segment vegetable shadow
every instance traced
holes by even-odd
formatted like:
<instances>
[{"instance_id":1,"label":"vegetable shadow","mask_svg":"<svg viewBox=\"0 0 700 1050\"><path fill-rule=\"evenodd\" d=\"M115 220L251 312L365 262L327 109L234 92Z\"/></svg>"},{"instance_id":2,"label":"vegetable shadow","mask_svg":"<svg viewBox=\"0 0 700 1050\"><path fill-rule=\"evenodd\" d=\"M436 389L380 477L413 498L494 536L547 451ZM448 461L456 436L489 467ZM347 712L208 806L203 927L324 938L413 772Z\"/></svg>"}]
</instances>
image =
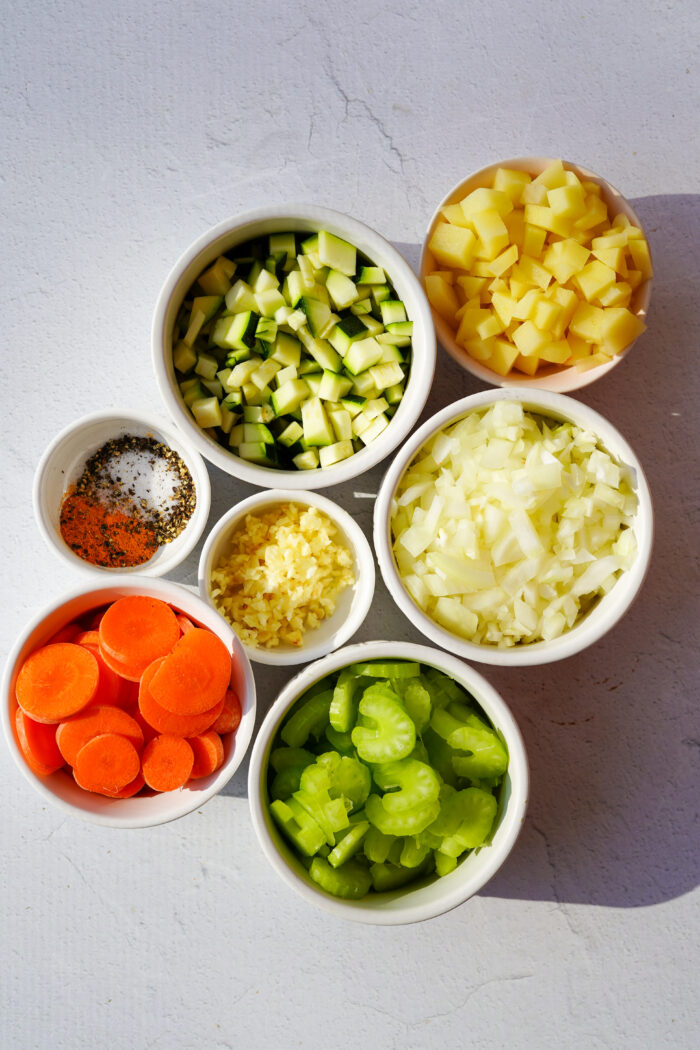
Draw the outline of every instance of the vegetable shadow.
<instances>
[{"instance_id":1,"label":"vegetable shadow","mask_svg":"<svg viewBox=\"0 0 700 1050\"><path fill-rule=\"evenodd\" d=\"M649 574L634 606L612 632L593 647L570 659L538 668L479 668L508 702L522 730L530 762L531 784L530 803L523 830L507 862L482 891L484 896L618 907L644 907L679 897L697 886L700 860L697 831L697 777L700 754L700 731L697 724L698 606L697 498L693 503L692 482L697 479L700 318L697 290L700 286L700 195L647 196L633 201L649 238L656 272L647 331L627 358L605 377L574 394L610 419L632 445L645 468L655 506L655 545ZM425 641L396 608L379 575L372 611L353 641L380 638ZM486 388L438 348L436 376L421 421L463 396ZM370 536L373 501L387 463L354 481L329 489L327 494L351 512ZM254 665L258 696L257 728L280 689L297 671ZM247 795L247 757L223 794L239 797ZM212 508L211 524L231 505L231 479L221 474L220 508ZM399 250L416 270L421 246L397 242ZM251 490L235 481L238 500Z\"/></svg>"}]
</instances>

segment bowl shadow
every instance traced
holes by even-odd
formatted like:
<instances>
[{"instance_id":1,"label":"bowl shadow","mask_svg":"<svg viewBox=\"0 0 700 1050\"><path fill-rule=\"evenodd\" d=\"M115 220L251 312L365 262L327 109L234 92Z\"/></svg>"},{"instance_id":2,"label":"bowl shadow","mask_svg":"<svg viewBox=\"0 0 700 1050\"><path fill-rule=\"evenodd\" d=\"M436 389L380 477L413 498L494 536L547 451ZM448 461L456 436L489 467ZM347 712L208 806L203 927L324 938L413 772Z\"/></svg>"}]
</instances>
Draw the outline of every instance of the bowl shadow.
<instances>
[{"instance_id":1,"label":"bowl shadow","mask_svg":"<svg viewBox=\"0 0 700 1050\"><path fill-rule=\"evenodd\" d=\"M695 358L700 340L700 316L696 291L700 283L700 195L647 196L632 201L649 235L656 272L647 332L624 361L600 382L578 391L578 397L609 418L633 446L645 468L655 506L656 538L650 571L638 599L623 621L594 647L567 660L539 668L480 668L508 702L523 732L530 762L531 800L523 830L507 862L482 891L484 896L623 907L643 907L679 897L697 886L700 852L693 830L697 821L697 773L700 750L693 671L698 665L698 506L688 481L697 475L699 382ZM436 378L419 424L449 403L486 387L439 349ZM378 637L425 641L395 607L378 573L373 608L354 642ZM380 464L361 478L330 489L328 495L350 511L370 535L373 500L385 469ZM293 669L255 666L259 724ZM253 490L219 472L212 479L212 525L229 505ZM245 760L222 793L237 797L246 796L248 764ZM421 245L394 244L417 271Z\"/></svg>"}]
</instances>

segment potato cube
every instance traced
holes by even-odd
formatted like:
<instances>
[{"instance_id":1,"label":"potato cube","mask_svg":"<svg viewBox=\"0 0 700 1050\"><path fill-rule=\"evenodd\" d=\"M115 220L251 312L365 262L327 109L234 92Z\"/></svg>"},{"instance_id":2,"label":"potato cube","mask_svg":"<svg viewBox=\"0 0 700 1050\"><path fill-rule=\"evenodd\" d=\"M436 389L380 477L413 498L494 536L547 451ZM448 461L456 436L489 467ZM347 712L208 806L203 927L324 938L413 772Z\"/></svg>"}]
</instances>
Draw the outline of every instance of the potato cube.
<instances>
[{"instance_id":1,"label":"potato cube","mask_svg":"<svg viewBox=\"0 0 700 1050\"><path fill-rule=\"evenodd\" d=\"M566 339L560 339L548 343L540 349L539 354L542 360L551 363L562 364L569 358L571 351L570 347Z\"/></svg>"},{"instance_id":2,"label":"potato cube","mask_svg":"<svg viewBox=\"0 0 700 1050\"><path fill-rule=\"evenodd\" d=\"M556 242L548 247L543 258L543 263L546 268L555 278L559 284L565 284L574 274L579 272L585 266L590 254L589 250L572 239L568 239Z\"/></svg>"},{"instance_id":3,"label":"potato cube","mask_svg":"<svg viewBox=\"0 0 700 1050\"><path fill-rule=\"evenodd\" d=\"M563 237L568 237L571 232L571 222L563 218L554 215L551 208L547 206L526 204L524 209L525 215L525 223L544 228L546 231L551 232Z\"/></svg>"},{"instance_id":4,"label":"potato cube","mask_svg":"<svg viewBox=\"0 0 700 1050\"><path fill-rule=\"evenodd\" d=\"M505 331L506 326L499 318L495 312L491 312L490 317L477 325L477 333L480 339L484 340L500 334Z\"/></svg>"},{"instance_id":5,"label":"potato cube","mask_svg":"<svg viewBox=\"0 0 700 1050\"><path fill-rule=\"evenodd\" d=\"M527 172L513 169L499 168L496 172L493 185L494 189L506 193L514 204L519 204L525 186L533 180Z\"/></svg>"},{"instance_id":6,"label":"potato cube","mask_svg":"<svg viewBox=\"0 0 700 1050\"><path fill-rule=\"evenodd\" d=\"M522 252L534 258L540 258L544 247L547 232L544 228L525 223L522 245Z\"/></svg>"},{"instance_id":7,"label":"potato cube","mask_svg":"<svg viewBox=\"0 0 700 1050\"><path fill-rule=\"evenodd\" d=\"M474 339L478 334L477 329L480 324L491 316L491 311L486 309L474 308L468 303L468 308L461 314L459 327L455 336L456 342L462 342L466 339Z\"/></svg>"},{"instance_id":8,"label":"potato cube","mask_svg":"<svg viewBox=\"0 0 700 1050\"><path fill-rule=\"evenodd\" d=\"M594 238L591 242L591 248L594 252L603 249L626 247L629 239L626 230L618 230L611 228L610 230L604 231L599 236Z\"/></svg>"},{"instance_id":9,"label":"potato cube","mask_svg":"<svg viewBox=\"0 0 700 1050\"><path fill-rule=\"evenodd\" d=\"M585 197L583 188L578 181L576 185L567 185L550 189L547 194L548 205L555 216L566 219L576 219L582 216L586 210Z\"/></svg>"},{"instance_id":10,"label":"potato cube","mask_svg":"<svg viewBox=\"0 0 700 1050\"><path fill-rule=\"evenodd\" d=\"M456 226L446 222L440 222L436 227L427 247L438 263L460 269L468 269L472 259L476 242L476 238L471 230Z\"/></svg>"},{"instance_id":11,"label":"potato cube","mask_svg":"<svg viewBox=\"0 0 700 1050\"><path fill-rule=\"evenodd\" d=\"M492 260L502 251L508 247L508 231L499 212L494 208L488 208L482 211L475 212L472 217L472 222L488 256L488 260Z\"/></svg>"},{"instance_id":12,"label":"potato cube","mask_svg":"<svg viewBox=\"0 0 700 1050\"><path fill-rule=\"evenodd\" d=\"M488 291L493 295L493 293L501 293L508 294L508 286L505 280L500 277L495 277L487 286Z\"/></svg>"},{"instance_id":13,"label":"potato cube","mask_svg":"<svg viewBox=\"0 0 700 1050\"><path fill-rule=\"evenodd\" d=\"M643 279L641 271L636 269L629 269L625 279L633 291L641 284Z\"/></svg>"},{"instance_id":14,"label":"potato cube","mask_svg":"<svg viewBox=\"0 0 700 1050\"><path fill-rule=\"evenodd\" d=\"M487 283L487 277L463 276L461 275L457 277L457 284L462 288L466 295L467 299L478 298L481 294Z\"/></svg>"},{"instance_id":15,"label":"potato cube","mask_svg":"<svg viewBox=\"0 0 700 1050\"><path fill-rule=\"evenodd\" d=\"M518 274L519 278L537 285L544 290L548 287L552 280L552 276L548 269L531 257L527 255L522 255L518 264Z\"/></svg>"},{"instance_id":16,"label":"potato cube","mask_svg":"<svg viewBox=\"0 0 700 1050\"><path fill-rule=\"evenodd\" d=\"M447 269L449 270L437 270L433 271L433 275L442 277L450 285L454 284L455 279L455 275L453 270Z\"/></svg>"},{"instance_id":17,"label":"potato cube","mask_svg":"<svg viewBox=\"0 0 700 1050\"><path fill-rule=\"evenodd\" d=\"M518 247L512 243L509 247L489 263L489 268L494 275L499 277L512 267L518 259Z\"/></svg>"},{"instance_id":18,"label":"potato cube","mask_svg":"<svg viewBox=\"0 0 700 1050\"><path fill-rule=\"evenodd\" d=\"M517 266L512 269L509 281L510 293L517 300L521 299L527 292L527 291L532 289L532 284L519 278L517 271Z\"/></svg>"},{"instance_id":19,"label":"potato cube","mask_svg":"<svg viewBox=\"0 0 700 1050\"><path fill-rule=\"evenodd\" d=\"M441 275L434 273L425 276L425 289L429 301L438 314L448 321L454 323L456 314L459 304L454 289Z\"/></svg>"},{"instance_id":20,"label":"potato cube","mask_svg":"<svg viewBox=\"0 0 700 1050\"><path fill-rule=\"evenodd\" d=\"M602 308L597 307L581 302L577 307L569 325L569 332L590 343L599 342L601 336L604 312Z\"/></svg>"},{"instance_id":21,"label":"potato cube","mask_svg":"<svg viewBox=\"0 0 700 1050\"><path fill-rule=\"evenodd\" d=\"M465 217L460 205L458 204L447 205L441 209L441 213L448 222L454 225L471 228L471 223Z\"/></svg>"},{"instance_id":22,"label":"potato cube","mask_svg":"<svg viewBox=\"0 0 700 1050\"><path fill-rule=\"evenodd\" d=\"M626 308L611 307L603 310L603 316L600 329L600 344L603 351L612 354L618 354L646 330L646 325L642 320Z\"/></svg>"},{"instance_id":23,"label":"potato cube","mask_svg":"<svg viewBox=\"0 0 700 1050\"><path fill-rule=\"evenodd\" d=\"M561 315L555 325L551 327L551 332L555 339L561 339L575 312L579 303L579 299L577 295L573 290L556 286L546 292L560 307L562 311Z\"/></svg>"},{"instance_id":24,"label":"potato cube","mask_svg":"<svg viewBox=\"0 0 700 1050\"><path fill-rule=\"evenodd\" d=\"M530 376L534 376L536 373L540 363L540 358L536 355L532 355L527 357L519 354L516 358L513 364L513 367Z\"/></svg>"},{"instance_id":25,"label":"potato cube","mask_svg":"<svg viewBox=\"0 0 700 1050\"><path fill-rule=\"evenodd\" d=\"M474 276L488 278L493 277L489 268L489 261L485 257L477 258L477 259L470 268L470 273ZM477 243L477 250L478 248L478 242ZM483 251L483 245L481 247Z\"/></svg>"},{"instance_id":26,"label":"potato cube","mask_svg":"<svg viewBox=\"0 0 700 1050\"><path fill-rule=\"evenodd\" d=\"M586 209L583 215L574 221L574 226L578 229L583 230L587 230L602 223L607 221L608 217L607 208L605 202L599 197L590 194L585 198L586 204Z\"/></svg>"},{"instance_id":27,"label":"potato cube","mask_svg":"<svg viewBox=\"0 0 700 1050\"><path fill-rule=\"evenodd\" d=\"M581 184L586 194L600 197L602 194L602 187L597 183L590 180L583 180Z\"/></svg>"},{"instance_id":28,"label":"potato cube","mask_svg":"<svg viewBox=\"0 0 700 1050\"><path fill-rule=\"evenodd\" d=\"M524 320L534 318L534 313L541 294L536 289L529 289L517 303L512 315L516 319Z\"/></svg>"},{"instance_id":29,"label":"potato cube","mask_svg":"<svg viewBox=\"0 0 700 1050\"><path fill-rule=\"evenodd\" d=\"M521 198L522 205L534 204L535 205L546 205L547 201L547 187L540 182L535 180L524 187Z\"/></svg>"},{"instance_id":30,"label":"potato cube","mask_svg":"<svg viewBox=\"0 0 700 1050\"><path fill-rule=\"evenodd\" d=\"M597 298L610 288L616 282L616 275L615 270L596 259L590 262L572 278L573 282L589 303Z\"/></svg>"},{"instance_id":31,"label":"potato cube","mask_svg":"<svg viewBox=\"0 0 700 1050\"><path fill-rule=\"evenodd\" d=\"M510 197L503 192L496 189L486 188L477 188L467 195L460 203L461 208L465 217L468 221L473 222L476 215L481 212L495 210L503 218L513 210L513 203Z\"/></svg>"},{"instance_id":32,"label":"potato cube","mask_svg":"<svg viewBox=\"0 0 700 1050\"><path fill-rule=\"evenodd\" d=\"M562 307L558 304L542 296L537 301L532 319L536 327L544 331L551 332L552 328L556 325L563 313Z\"/></svg>"},{"instance_id":33,"label":"potato cube","mask_svg":"<svg viewBox=\"0 0 700 1050\"><path fill-rule=\"evenodd\" d=\"M507 228L510 244L517 246L519 250L523 250L525 228L524 213L521 208L516 208L508 215L504 217L504 222Z\"/></svg>"},{"instance_id":34,"label":"potato cube","mask_svg":"<svg viewBox=\"0 0 700 1050\"><path fill-rule=\"evenodd\" d=\"M598 301L602 307L624 307L628 306L631 298L632 290L628 282L621 281L610 287L604 294L600 296Z\"/></svg>"},{"instance_id":35,"label":"potato cube","mask_svg":"<svg viewBox=\"0 0 700 1050\"><path fill-rule=\"evenodd\" d=\"M514 311L518 306L518 301L506 293L495 292L492 297L492 305L497 315L507 328L514 316Z\"/></svg>"},{"instance_id":36,"label":"potato cube","mask_svg":"<svg viewBox=\"0 0 700 1050\"><path fill-rule=\"evenodd\" d=\"M573 363L587 357L592 353L593 347L591 343L570 332L565 338L570 350L570 356L567 360Z\"/></svg>"},{"instance_id":37,"label":"potato cube","mask_svg":"<svg viewBox=\"0 0 700 1050\"><path fill-rule=\"evenodd\" d=\"M509 373L518 354L517 348L510 343L507 339L497 337L494 341L492 352L489 361L489 367L493 369L499 375L504 376Z\"/></svg>"},{"instance_id":38,"label":"potato cube","mask_svg":"<svg viewBox=\"0 0 700 1050\"><path fill-rule=\"evenodd\" d=\"M566 185L566 172L560 158L552 162L545 170L536 177L533 183L544 185L547 190Z\"/></svg>"},{"instance_id":39,"label":"potato cube","mask_svg":"<svg viewBox=\"0 0 700 1050\"><path fill-rule=\"evenodd\" d=\"M649 279L653 276L653 270L650 253L647 241L643 237L629 240L628 248L634 263L634 267L641 272L643 281Z\"/></svg>"},{"instance_id":40,"label":"potato cube","mask_svg":"<svg viewBox=\"0 0 700 1050\"><path fill-rule=\"evenodd\" d=\"M543 347L549 342L549 338L546 333L542 332L534 325L532 321L527 320L516 329L513 335L513 341L519 353L526 357L540 352Z\"/></svg>"},{"instance_id":41,"label":"potato cube","mask_svg":"<svg viewBox=\"0 0 700 1050\"><path fill-rule=\"evenodd\" d=\"M623 247L608 247L604 248L594 248L593 251L594 256L603 263L613 269L622 276L626 276L628 268L626 263L625 250ZM598 237L594 240L601 240Z\"/></svg>"}]
</instances>

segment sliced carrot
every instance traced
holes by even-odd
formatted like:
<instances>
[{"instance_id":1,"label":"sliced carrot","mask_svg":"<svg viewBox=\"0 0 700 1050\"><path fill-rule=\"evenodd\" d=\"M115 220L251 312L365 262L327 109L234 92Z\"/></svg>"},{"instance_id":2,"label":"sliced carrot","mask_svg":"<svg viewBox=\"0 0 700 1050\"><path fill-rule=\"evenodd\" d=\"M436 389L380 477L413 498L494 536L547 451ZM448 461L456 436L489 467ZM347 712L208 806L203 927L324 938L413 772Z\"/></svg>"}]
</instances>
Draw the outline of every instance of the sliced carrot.
<instances>
[{"instance_id":1,"label":"sliced carrot","mask_svg":"<svg viewBox=\"0 0 700 1050\"><path fill-rule=\"evenodd\" d=\"M101 793L113 798L123 799L132 797L145 786L145 780L140 770L136 777L122 789L114 792L105 790Z\"/></svg>"},{"instance_id":2,"label":"sliced carrot","mask_svg":"<svg viewBox=\"0 0 700 1050\"><path fill-rule=\"evenodd\" d=\"M133 719L137 722L142 731L143 735L144 743L150 742L155 736L159 735L159 731L149 724L138 709L133 714Z\"/></svg>"},{"instance_id":3,"label":"sliced carrot","mask_svg":"<svg viewBox=\"0 0 700 1050\"><path fill-rule=\"evenodd\" d=\"M38 722L49 723L58 723L82 710L94 698L99 682L99 667L94 655L87 648L71 643L55 643L36 650L24 661L17 678L16 695L18 703L25 713Z\"/></svg>"},{"instance_id":4,"label":"sliced carrot","mask_svg":"<svg viewBox=\"0 0 700 1050\"><path fill-rule=\"evenodd\" d=\"M140 757L135 747L126 737L112 733L106 733L94 737L86 742L77 754L74 769L74 776L78 784L86 790L101 792L118 792L137 777L140 767Z\"/></svg>"},{"instance_id":5,"label":"sliced carrot","mask_svg":"<svg viewBox=\"0 0 700 1050\"><path fill-rule=\"evenodd\" d=\"M130 681L125 679L121 679L122 687L122 692L118 702L119 706L128 712L134 714L138 711L139 683Z\"/></svg>"},{"instance_id":6,"label":"sliced carrot","mask_svg":"<svg viewBox=\"0 0 700 1050\"><path fill-rule=\"evenodd\" d=\"M103 606L87 614L82 618L82 622L85 623L85 630L97 630L106 610L110 606Z\"/></svg>"},{"instance_id":7,"label":"sliced carrot","mask_svg":"<svg viewBox=\"0 0 700 1050\"><path fill-rule=\"evenodd\" d=\"M151 683L151 690L157 702L174 713L185 715L194 715L209 709L224 696L229 685L231 674L231 655L222 641L210 631L195 627L179 639L172 652L157 670Z\"/></svg>"},{"instance_id":8,"label":"sliced carrot","mask_svg":"<svg viewBox=\"0 0 700 1050\"><path fill-rule=\"evenodd\" d=\"M71 765L75 765L78 753L88 741L99 735L114 734L123 736L129 740L138 751L143 747L144 737L141 727L136 720L119 707L103 705L97 706L91 705L87 710L60 724L56 731L56 742L63 759Z\"/></svg>"},{"instance_id":9,"label":"sliced carrot","mask_svg":"<svg viewBox=\"0 0 700 1050\"><path fill-rule=\"evenodd\" d=\"M125 681L130 681L138 684L140 678L140 674L132 668L113 658L111 654L101 646L100 649L100 654L105 664L117 675Z\"/></svg>"},{"instance_id":10,"label":"sliced carrot","mask_svg":"<svg viewBox=\"0 0 700 1050\"><path fill-rule=\"evenodd\" d=\"M156 672L166 658L162 658L155 661L143 674L139 691L139 710L144 720L158 732L185 737L196 736L206 731L219 716L223 710L224 698L207 711L200 714L191 716L174 714L161 706L153 697L150 686Z\"/></svg>"},{"instance_id":11,"label":"sliced carrot","mask_svg":"<svg viewBox=\"0 0 700 1050\"><path fill-rule=\"evenodd\" d=\"M99 673L98 688L89 706L92 707L105 704L123 706L127 684L127 680L118 675L105 661L98 645L87 642L79 641L80 635L76 640L76 644L82 645L94 655L98 663ZM96 636L98 632L85 632L87 634Z\"/></svg>"},{"instance_id":12,"label":"sliced carrot","mask_svg":"<svg viewBox=\"0 0 700 1050\"><path fill-rule=\"evenodd\" d=\"M188 739L194 754L194 763L190 775L191 779L198 779L209 775L216 771L224 762L224 748L219 734L211 730L203 734Z\"/></svg>"},{"instance_id":13,"label":"sliced carrot","mask_svg":"<svg viewBox=\"0 0 700 1050\"><path fill-rule=\"evenodd\" d=\"M192 771L194 760L193 750L187 740L181 737L169 734L161 734L147 744L143 752L141 767L144 778L149 787L158 791L171 791L182 787L188 780Z\"/></svg>"},{"instance_id":14,"label":"sliced carrot","mask_svg":"<svg viewBox=\"0 0 700 1050\"><path fill-rule=\"evenodd\" d=\"M176 619L183 635L194 629L195 625L188 617L180 613L176 613Z\"/></svg>"},{"instance_id":15,"label":"sliced carrot","mask_svg":"<svg viewBox=\"0 0 700 1050\"><path fill-rule=\"evenodd\" d=\"M143 672L155 659L170 653L180 636L180 629L172 609L165 603L155 598L138 595L130 595L115 602L107 609L99 625L99 644L107 663L115 670L131 680L137 680Z\"/></svg>"},{"instance_id":16,"label":"sliced carrot","mask_svg":"<svg viewBox=\"0 0 700 1050\"><path fill-rule=\"evenodd\" d=\"M47 776L64 766L64 760L56 744L55 733L55 726L38 723L26 716L21 708L17 707L15 713L15 730L18 743L23 756L30 769L38 776Z\"/></svg>"},{"instance_id":17,"label":"sliced carrot","mask_svg":"<svg viewBox=\"0 0 700 1050\"><path fill-rule=\"evenodd\" d=\"M242 715L242 711L240 701L237 695L233 690L229 689L224 698L224 704L222 712L216 720L211 726L211 729L220 734L234 732L240 723Z\"/></svg>"},{"instance_id":18,"label":"sliced carrot","mask_svg":"<svg viewBox=\"0 0 700 1050\"><path fill-rule=\"evenodd\" d=\"M56 644L62 642L71 642L75 640L76 636L83 631L79 624L73 622L66 625L59 630L46 644Z\"/></svg>"},{"instance_id":19,"label":"sliced carrot","mask_svg":"<svg viewBox=\"0 0 700 1050\"><path fill-rule=\"evenodd\" d=\"M81 644L91 648L99 647L99 632L94 629L82 631L72 640L77 644Z\"/></svg>"}]
</instances>

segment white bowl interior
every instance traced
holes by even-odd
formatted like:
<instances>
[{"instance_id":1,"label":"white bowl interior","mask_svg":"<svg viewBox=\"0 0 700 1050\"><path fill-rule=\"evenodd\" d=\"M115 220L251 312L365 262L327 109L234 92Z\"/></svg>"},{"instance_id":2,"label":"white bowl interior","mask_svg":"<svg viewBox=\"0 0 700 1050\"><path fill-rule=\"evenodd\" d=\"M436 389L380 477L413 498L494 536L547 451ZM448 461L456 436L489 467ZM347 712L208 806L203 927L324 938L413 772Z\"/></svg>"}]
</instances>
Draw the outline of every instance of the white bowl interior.
<instances>
[{"instance_id":1,"label":"white bowl interior","mask_svg":"<svg viewBox=\"0 0 700 1050\"><path fill-rule=\"evenodd\" d=\"M249 795L254 826L264 851L276 870L289 885L307 900L343 918L375 924L390 925L420 921L441 914L462 903L481 889L503 863L514 844L524 819L528 797L528 765L521 734L509 709L495 689L477 672L452 656L428 647L404 642L368 642L346 647L307 668L286 686L266 717L256 739L251 758L249 778ZM268 759L280 724L291 707L308 688L326 675L357 660L400 659L416 660L446 672L470 692L494 727L503 735L509 749L509 768L501 788L496 826L488 845L467 855L453 872L441 878L432 876L409 887L382 893L371 893L359 901L340 900L324 892L315 884L278 830L269 813L267 782Z\"/></svg>"},{"instance_id":2,"label":"white bowl interior","mask_svg":"<svg viewBox=\"0 0 700 1050\"><path fill-rule=\"evenodd\" d=\"M520 387L565 393L584 387L609 372L632 348L636 340L609 362L581 372L572 366L564 367L553 365L541 368L533 378L513 370L504 378L471 356L455 341L454 332L445 320L433 309L433 318L440 343L455 361L484 382L499 386ZM476 188L491 186L497 169L502 167L530 172L533 176L539 174L555 159L537 156L513 158L489 165L470 175L451 190L439 204L430 221L421 256L419 270L422 281L427 273L439 268L427 246L443 207L457 202ZM606 180L580 165L565 161L564 166L582 179L592 181L599 185L611 216L622 213L634 224L643 229L640 218L622 194ZM633 293L630 308L641 319L646 319L651 296L652 279L641 284Z\"/></svg>"},{"instance_id":3,"label":"white bowl interior","mask_svg":"<svg viewBox=\"0 0 700 1050\"><path fill-rule=\"evenodd\" d=\"M471 395L437 413L415 432L391 465L383 481L375 507L374 542L382 577L396 603L427 638L464 658L492 664L518 666L543 664L568 657L592 644L609 631L625 613L638 593L648 569L653 541L653 513L650 493L642 467L630 446L613 426L595 411L573 399L557 393L506 388ZM472 411L483 409L498 400L518 400L530 411L577 424L596 433L604 447L627 472L638 498L638 507L633 526L638 546L637 556L631 568L621 575L609 593L601 598L566 632L558 638L505 649L470 642L448 631L427 616L413 600L403 585L393 555L391 537L391 508L395 492L402 476L418 451L432 435L456 422Z\"/></svg>"},{"instance_id":4,"label":"white bowl interior","mask_svg":"<svg viewBox=\"0 0 700 1050\"><path fill-rule=\"evenodd\" d=\"M305 205L264 209L222 223L194 243L176 264L161 293L153 322L153 345L154 365L161 393L172 416L206 458L228 473L259 486L304 489L311 485L316 489L340 483L365 472L391 452L410 432L425 405L432 381L435 364L435 335L430 308L420 283L406 262L391 244L364 224L332 210ZM245 461L218 443L197 426L181 396L172 360L172 332L181 303L195 280L219 255L252 238L282 231L313 233L325 229L351 242L375 264L381 266L389 276L399 297L405 302L408 316L414 322L412 363L403 399L389 425L377 440L348 459L327 468L299 472L262 467Z\"/></svg>"},{"instance_id":5,"label":"white bowl interior","mask_svg":"<svg viewBox=\"0 0 700 1050\"><path fill-rule=\"evenodd\" d=\"M317 507L333 521L338 530L336 539L352 552L355 582L340 593L334 612L316 628L306 633L301 649L285 643L271 650L244 646L246 653L253 662L276 666L289 665L315 660L345 643L361 625L370 607L374 592L375 580L374 562L371 549L363 532L349 514L327 498L313 492L290 490L274 490L251 497L243 501L222 517L212 530L203 549L199 572L200 594L216 609L211 594L211 572L230 550L232 533L248 514L262 512L287 501Z\"/></svg>"},{"instance_id":6,"label":"white bowl interior","mask_svg":"<svg viewBox=\"0 0 700 1050\"><path fill-rule=\"evenodd\" d=\"M8 745L22 773L45 798L62 808L88 821L115 827L134 828L161 824L182 816L201 806L227 783L240 764L248 748L254 728L256 703L254 681L249 662L237 638L227 626L200 598L174 583L143 578L121 577L112 585L74 594L56 603L34 620L18 641L7 663L3 684L2 722ZM193 781L178 791L141 795L128 799L112 799L82 790L67 771L61 769L47 777L38 777L29 768L23 758L14 734L15 684L22 663L34 650L47 642L62 626L127 594L145 594L162 599L186 615L194 622L215 632L233 655L231 685L241 701L242 717L236 733L223 736L225 756L223 765L210 776Z\"/></svg>"},{"instance_id":7,"label":"white bowl interior","mask_svg":"<svg viewBox=\"0 0 700 1050\"><path fill-rule=\"evenodd\" d=\"M151 575L156 576L169 572L189 554L198 541L206 524L210 507L210 485L207 469L199 453L190 447L180 434L159 421L125 413L89 416L72 424L57 436L45 453L38 467L34 484L34 504L38 525L47 543L74 567L102 573ZM150 436L177 452L190 471L196 490L196 507L182 532L171 542L160 547L149 561L138 566L115 569L94 565L77 556L63 540L60 530L60 511L62 499L69 487L77 482L89 457L108 441L125 435Z\"/></svg>"}]
</instances>

